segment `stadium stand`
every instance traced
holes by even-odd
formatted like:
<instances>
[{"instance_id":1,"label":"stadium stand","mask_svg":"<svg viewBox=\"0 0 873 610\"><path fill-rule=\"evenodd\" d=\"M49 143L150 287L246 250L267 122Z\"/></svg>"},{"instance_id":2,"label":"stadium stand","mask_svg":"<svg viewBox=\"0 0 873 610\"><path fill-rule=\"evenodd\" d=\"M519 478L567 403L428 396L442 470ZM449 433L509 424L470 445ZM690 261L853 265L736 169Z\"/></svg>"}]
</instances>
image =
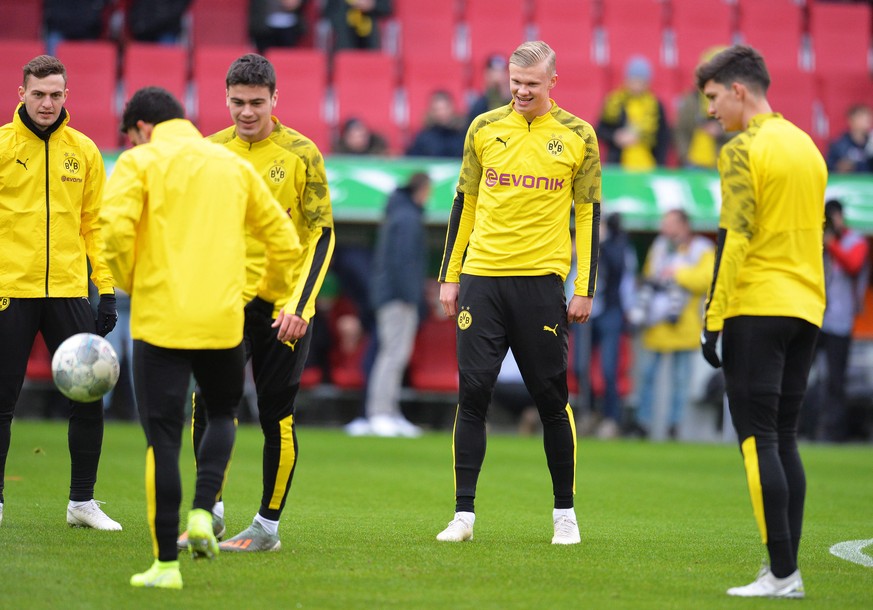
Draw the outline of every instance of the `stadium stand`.
<instances>
[{"instance_id":1,"label":"stadium stand","mask_svg":"<svg viewBox=\"0 0 873 610\"><path fill-rule=\"evenodd\" d=\"M532 20L534 27L533 34L535 38L546 41L555 51L560 62L564 65L565 60L591 62L593 57L593 29L594 21L592 0L534 0Z\"/></svg>"},{"instance_id":2,"label":"stadium stand","mask_svg":"<svg viewBox=\"0 0 873 610\"><path fill-rule=\"evenodd\" d=\"M19 103L18 88L23 82L23 67L28 61L44 52L44 46L41 41L33 40L16 40L0 39L0 56L4 57L0 65L0 91L2 91L2 107L0 107L5 117L4 123L11 119L15 106Z\"/></svg>"},{"instance_id":3,"label":"stadium stand","mask_svg":"<svg viewBox=\"0 0 873 610\"><path fill-rule=\"evenodd\" d=\"M757 49L763 56L769 68L798 68L800 64L801 42L803 26L803 13L795 0L740 0L738 7L738 24L741 41Z\"/></svg>"},{"instance_id":4,"label":"stadium stand","mask_svg":"<svg viewBox=\"0 0 873 610\"><path fill-rule=\"evenodd\" d=\"M24 2L20 0L0 0L0 13L3 17L0 21L0 39L5 40L11 39L20 40L41 41L42 15L42 1L33 0Z\"/></svg>"},{"instance_id":5,"label":"stadium stand","mask_svg":"<svg viewBox=\"0 0 873 610\"><path fill-rule=\"evenodd\" d=\"M204 45L246 45L250 44L248 36L248 2L237 0L194 0L190 9L191 23L190 30L191 38L195 48Z\"/></svg>"},{"instance_id":6,"label":"stadium stand","mask_svg":"<svg viewBox=\"0 0 873 610\"><path fill-rule=\"evenodd\" d=\"M526 21L524 11L506 11L505 3L500 0L467 0L464 18L466 35L464 39L471 70L472 88L478 91L483 87L482 76L482 69L488 56L497 53L508 56L519 44L527 39Z\"/></svg>"},{"instance_id":7,"label":"stadium stand","mask_svg":"<svg viewBox=\"0 0 873 610\"><path fill-rule=\"evenodd\" d=\"M193 67L194 100L193 109L190 115L203 135L209 135L227 127L231 124L225 97L225 80L228 68L233 61L245 53L252 52L251 48L245 45L228 45L218 46L202 45L194 48Z\"/></svg>"},{"instance_id":8,"label":"stadium stand","mask_svg":"<svg viewBox=\"0 0 873 610\"><path fill-rule=\"evenodd\" d=\"M779 112L787 119L809 134L822 148L823 144L822 140L823 136L820 130L816 128L816 109L817 100L815 78L811 73L803 72L793 67L781 67L777 65L769 69L772 81L767 97L774 111Z\"/></svg>"},{"instance_id":9,"label":"stadium stand","mask_svg":"<svg viewBox=\"0 0 873 610\"><path fill-rule=\"evenodd\" d=\"M646 56L654 68L662 64L664 13L663 4L657 0L611 0L602 5L602 26L606 43L607 71L607 88L610 90L620 85L623 79L624 66L630 57L636 55ZM653 89L664 84L664 80L655 68L655 76L652 83Z\"/></svg>"},{"instance_id":10,"label":"stadium stand","mask_svg":"<svg viewBox=\"0 0 873 610\"><path fill-rule=\"evenodd\" d=\"M335 53L333 71L333 85L336 107L334 116L341 125L347 118L356 117L361 119L373 130L385 137L389 144L390 152L397 153L401 151L401 135L396 120L395 102L397 95L396 65L393 56L380 52L349 50L342 50Z\"/></svg>"},{"instance_id":11,"label":"stadium stand","mask_svg":"<svg viewBox=\"0 0 873 610\"><path fill-rule=\"evenodd\" d=\"M397 53L402 63L408 61L419 62L425 59L436 61L457 58L457 16L454 10L448 10L444 4L437 2L417 0L397 0L393 22L388 29L395 32Z\"/></svg>"},{"instance_id":12,"label":"stadium stand","mask_svg":"<svg viewBox=\"0 0 873 610\"><path fill-rule=\"evenodd\" d=\"M464 85L466 70L464 64L451 58L442 58L436 59L420 57L415 59L406 58L403 78L406 104L405 121L409 132L414 133L422 127L425 119L431 94L438 89L446 90L453 96L458 108L465 112L467 107L466 92Z\"/></svg>"},{"instance_id":13,"label":"stadium stand","mask_svg":"<svg viewBox=\"0 0 873 610\"><path fill-rule=\"evenodd\" d=\"M70 125L86 134L103 150L112 150L120 147L120 134L118 130L117 93L117 62L118 56L116 46L108 41L65 41L58 44L56 51L57 57L64 63L67 70L70 94L65 105L71 116Z\"/></svg>"},{"instance_id":14,"label":"stadium stand","mask_svg":"<svg viewBox=\"0 0 873 610\"><path fill-rule=\"evenodd\" d=\"M123 88L123 99L127 100L139 89L146 86L160 86L172 93L183 105L187 105L188 68L188 52L184 46L131 42L124 48L122 80Z\"/></svg>"},{"instance_id":15,"label":"stadium stand","mask_svg":"<svg viewBox=\"0 0 873 610\"><path fill-rule=\"evenodd\" d=\"M410 387L421 392L456 392L458 388L458 372L457 365L455 320L451 318L438 318L431 315L420 324L407 372Z\"/></svg>"},{"instance_id":16,"label":"stadium stand","mask_svg":"<svg viewBox=\"0 0 873 610\"><path fill-rule=\"evenodd\" d=\"M716 45L728 45L732 42L734 18L733 14L734 4L730 4L725 0L673 0L670 4L670 30L669 42L671 63L677 65L682 83L689 87L693 81L693 73L703 52Z\"/></svg>"},{"instance_id":17,"label":"stadium stand","mask_svg":"<svg viewBox=\"0 0 873 610\"><path fill-rule=\"evenodd\" d=\"M558 81L553 93L553 97L558 105L596 127L605 94L605 87L604 74L601 68L592 63L588 57L566 56L558 55L557 64Z\"/></svg>"},{"instance_id":18,"label":"stadium stand","mask_svg":"<svg viewBox=\"0 0 873 610\"><path fill-rule=\"evenodd\" d=\"M267 51L266 56L274 66L277 74L277 89L279 93L279 114L289 127L297 130L312 140L324 155L330 151L331 137L331 128L327 121L325 102L327 95L327 57L322 51L315 49L287 48L272 48ZM306 95L300 95L297 87L298 83L305 83Z\"/></svg>"}]
</instances>

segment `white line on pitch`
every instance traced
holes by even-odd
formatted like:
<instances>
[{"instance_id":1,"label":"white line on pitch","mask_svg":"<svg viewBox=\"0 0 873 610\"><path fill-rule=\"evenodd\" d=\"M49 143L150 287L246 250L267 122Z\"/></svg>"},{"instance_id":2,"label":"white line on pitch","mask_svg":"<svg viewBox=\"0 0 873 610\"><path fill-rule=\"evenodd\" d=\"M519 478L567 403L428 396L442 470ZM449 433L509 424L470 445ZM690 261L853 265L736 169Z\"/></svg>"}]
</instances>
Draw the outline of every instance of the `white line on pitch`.
<instances>
[{"instance_id":1,"label":"white line on pitch","mask_svg":"<svg viewBox=\"0 0 873 610\"><path fill-rule=\"evenodd\" d=\"M867 567L873 567L873 558L863 552L862 549L873 544L873 539L855 540L838 543L830 547L830 553L842 559Z\"/></svg>"}]
</instances>

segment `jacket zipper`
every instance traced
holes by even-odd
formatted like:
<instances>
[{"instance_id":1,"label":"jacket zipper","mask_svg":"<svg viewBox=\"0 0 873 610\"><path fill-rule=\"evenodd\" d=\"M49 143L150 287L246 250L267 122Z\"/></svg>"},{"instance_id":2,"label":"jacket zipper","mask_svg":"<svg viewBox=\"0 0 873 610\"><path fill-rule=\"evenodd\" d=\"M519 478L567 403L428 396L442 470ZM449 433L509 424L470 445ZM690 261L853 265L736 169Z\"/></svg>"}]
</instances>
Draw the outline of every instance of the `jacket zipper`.
<instances>
[{"instance_id":1,"label":"jacket zipper","mask_svg":"<svg viewBox=\"0 0 873 610\"><path fill-rule=\"evenodd\" d=\"M46 209L46 257L45 280L45 297L49 298L49 283L50 261L50 222L49 169L49 141L45 140L45 187Z\"/></svg>"}]
</instances>

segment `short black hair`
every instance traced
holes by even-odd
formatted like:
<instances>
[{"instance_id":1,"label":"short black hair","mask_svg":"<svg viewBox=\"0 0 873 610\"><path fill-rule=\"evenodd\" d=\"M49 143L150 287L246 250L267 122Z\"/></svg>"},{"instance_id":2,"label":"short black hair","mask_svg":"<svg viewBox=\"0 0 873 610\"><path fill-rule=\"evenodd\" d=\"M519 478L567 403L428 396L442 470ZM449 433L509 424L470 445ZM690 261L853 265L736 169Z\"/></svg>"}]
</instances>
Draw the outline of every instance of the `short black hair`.
<instances>
[{"instance_id":1,"label":"short black hair","mask_svg":"<svg viewBox=\"0 0 873 610\"><path fill-rule=\"evenodd\" d=\"M826 201L825 208L825 213L826 217L831 217L835 212L841 215L843 214L843 206L841 202L837 199L830 199Z\"/></svg>"},{"instance_id":2,"label":"short black hair","mask_svg":"<svg viewBox=\"0 0 873 610\"><path fill-rule=\"evenodd\" d=\"M137 90L127 103L123 112L121 126L121 132L126 134L128 130L135 128L139 120L155 125L172 119L185 118L185 112L181 103L168 91L160 87L150 86Z\"/></svg>"},{"instance_id":3,"label":"short black hair","mask_svg":"<svg viewBox=\"0 0 873 610\"><path fill-rule=\"evenodd\" d=\"M254 53L250 53L240 57L231 64L226 76L226 88L236 85L263 86L268 87L271 95L275 92L277 79L274 67L265 57Z\"/></svg>"},{"instance_id":4,"label":"short black hair","mask_svg":"<svg viewBox=\"0 0 873 610\"><path fill-rule=\"evenodd\" d=\"M754 92L763 95L767 93L771 80L764 60L759 52L747 45L735 45L718 53L708 61L698 66L695 73L697 86L701 91L709 80L728 87L734 82L740 82Z\"/></svg>"}]
</instances>

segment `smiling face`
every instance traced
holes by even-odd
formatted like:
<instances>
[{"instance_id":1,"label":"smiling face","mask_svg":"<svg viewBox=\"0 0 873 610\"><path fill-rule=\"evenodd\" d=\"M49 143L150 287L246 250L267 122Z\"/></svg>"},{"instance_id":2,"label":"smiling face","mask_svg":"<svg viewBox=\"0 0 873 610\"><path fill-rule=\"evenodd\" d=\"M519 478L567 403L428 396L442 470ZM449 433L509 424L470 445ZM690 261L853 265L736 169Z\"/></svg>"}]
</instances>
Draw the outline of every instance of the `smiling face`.
<instances>
[{"instance_id":1,"label":"smiling face","mask_svg":"<svg viewBox=\"0 0 873 610\"><path fill-rule=\"evenodd\" d=\"M717 119L725 131L737 131L743 129L743 98L744 88L741 84L734 82L729 87L710 79L704 84L703 93L708 101L708 113Z\"/></svg>"},{"instance_id":2,"label":"smiling face","mask_svg":"<svg viewBox=\"0 0 873 610\"><path fill-rule=\"evenodd\" d=\"M557 75L549 71L548 62L544 61L526 68L513 63L509 63L510 87L514 100L514 109L525 117L529 122L538 116L548 113L551 108L549 95L557 80Z\"/></svg>"},{"instance_id":3,"label":"smiling face","mask_svg":"<svg viewBox=\"0 0 873 610\"><path fill-rule=\"evenodd\" d=\"M53 125L57 121L68 95L65 78L59 74L53 74L42 78L38 78L32 75L27 77L25 85L19 87L19 98L25 104L26 112L35 125L41 130L45 130Z\"/></svg>"},{"instance_id":4,"label":"smiling face","mask_svg":"<svg viewBox=\"0 0 873 610\"><path fill-rule=\"evenodd\" d=\"M277 101L278 90L271 95L268 86L246 85L231 85L227 90L227 103L232 118L235 124L238 137L247 142L256 142L266 139L272 131L274 126L271 116Z\"/></svg>"}]
</instances>

